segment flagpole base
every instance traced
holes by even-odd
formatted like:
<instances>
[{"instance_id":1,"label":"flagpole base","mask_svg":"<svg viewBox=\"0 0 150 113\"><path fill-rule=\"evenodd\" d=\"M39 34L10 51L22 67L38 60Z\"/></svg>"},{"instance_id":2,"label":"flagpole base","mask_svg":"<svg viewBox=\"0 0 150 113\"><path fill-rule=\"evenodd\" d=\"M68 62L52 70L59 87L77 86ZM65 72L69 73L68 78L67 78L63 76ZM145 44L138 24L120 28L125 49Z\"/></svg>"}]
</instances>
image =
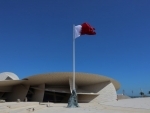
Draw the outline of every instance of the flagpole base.
<instances>
[{"instance_id":1,"label":"flagpole base","mask_svg":"<svg viewBox=\"0 0 150 113\"><path fill-rule=\"evenodd\" d=\"M68 105L67 108L75 108L79 107L77 99L77 95L75 90L72 90L72 93L68 101Z\"/></svg>"}]
</instances>

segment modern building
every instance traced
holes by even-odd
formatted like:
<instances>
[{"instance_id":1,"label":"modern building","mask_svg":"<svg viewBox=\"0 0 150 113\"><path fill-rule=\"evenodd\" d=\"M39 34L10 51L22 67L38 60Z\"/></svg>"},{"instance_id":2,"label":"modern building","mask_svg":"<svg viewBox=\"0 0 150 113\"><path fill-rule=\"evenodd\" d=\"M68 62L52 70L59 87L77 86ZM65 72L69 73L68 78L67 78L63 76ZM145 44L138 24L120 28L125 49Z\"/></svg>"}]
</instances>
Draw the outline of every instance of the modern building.
<instances>
[{"instance_id":1,"label":"modern building","mask_svg":"<svg viewBox=\"0 0 150 113\"><path fill-rule=\"evenodd\" d=\"M71 93L72 89L72 77L73 73L69 72L55 73L40 74L27 77L21 80L19 80L18 76L13 73L7 72L2 72L4 73L0 73L0 99L2 99L10 102L11 101L15 101L19 98L22 102L26 99L29 101L46 102L63 103L67 103ZM111 78L105 76L93 74L83 73L76 73L76 77L75 81L76 85L76 90L78 97L78 102L81 103L85 103L94 102L99 103L111 101L115 101L117 99L117 95L116 90L120 89L120 84L115 80Z\"/></svg>"}]
</instances>

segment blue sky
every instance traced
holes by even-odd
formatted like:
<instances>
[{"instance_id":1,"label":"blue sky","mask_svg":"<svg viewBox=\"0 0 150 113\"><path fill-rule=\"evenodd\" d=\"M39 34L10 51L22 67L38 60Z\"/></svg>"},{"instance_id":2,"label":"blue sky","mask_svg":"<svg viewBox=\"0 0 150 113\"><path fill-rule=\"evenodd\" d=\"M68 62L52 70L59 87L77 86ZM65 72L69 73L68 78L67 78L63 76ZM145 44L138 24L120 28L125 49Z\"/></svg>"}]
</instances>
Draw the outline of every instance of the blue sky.
<instances>
[{"instance_id":1,"label":"blue sky","mask_svg":"<svg viewBox=\"0 0 150 113\"><path fill-rule=\"evenodd\" d=\"M96 28L97 36L83 36L77 39L76 40L76 72L83 72L101 74L115 79L121 83L121 87L118 93L122 93L123 88L126 94L131 95L132 89L135 95L139 95L140 87L147 94L150 89L150 59L149 61L150 55L150 13L149 0L114 0L116 1L108 0L93 0L95 1L87 0L67 0L0 0L0 72L4 72L6 71L13 72L18 75L20 79L35 74L53 72L72 72L72 27L74 23L76 25L84 22L88 22Z\"/></svg>"}]
</instances>

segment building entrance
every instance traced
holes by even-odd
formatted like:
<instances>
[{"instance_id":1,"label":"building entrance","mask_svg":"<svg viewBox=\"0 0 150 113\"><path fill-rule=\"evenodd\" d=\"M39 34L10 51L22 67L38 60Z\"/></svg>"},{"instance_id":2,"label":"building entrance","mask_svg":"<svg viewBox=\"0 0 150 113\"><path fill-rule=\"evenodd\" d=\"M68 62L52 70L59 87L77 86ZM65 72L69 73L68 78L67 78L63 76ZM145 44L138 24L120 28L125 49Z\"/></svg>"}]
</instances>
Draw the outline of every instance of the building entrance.
<instances>
[{"instance_id":1,"label":"building entrance","mask_svg":"<svg viewBox=\"0 0 150 113\"><path fill-rule=\"evenodd\" d=\"M53 92L49 91L45 91L44 95L43 102L47 102L50 101L48 102L61 103L67 103L70 96L70 94L64 93Z\"/></svg>"}]
</instances>

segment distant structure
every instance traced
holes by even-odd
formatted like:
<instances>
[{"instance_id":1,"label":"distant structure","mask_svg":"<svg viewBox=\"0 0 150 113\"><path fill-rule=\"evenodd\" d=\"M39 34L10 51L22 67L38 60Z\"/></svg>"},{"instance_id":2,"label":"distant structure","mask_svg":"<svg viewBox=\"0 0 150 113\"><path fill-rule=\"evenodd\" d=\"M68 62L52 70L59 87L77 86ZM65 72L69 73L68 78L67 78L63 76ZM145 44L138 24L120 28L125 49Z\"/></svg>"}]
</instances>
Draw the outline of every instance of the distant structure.
<instances>
[{"instance_id":1,"label":"distant structure","mask_svg":"<svg viewBox=\"0 0 150 113\"><path fill-rule=\"evenodd\" d=\"M133 89L132 91L132 98L133 96Z\"/></svg>"},{"instance_id":2,"label":"distant structure","mask_svg":"<svg viewBox=\"0 0 150 113\"><path fill-rule=\"evenodd\" d=\"M128 95L118 94L117 97L118 100L125 99L130 99L132 97L126 96Z\"/></svg>"},{"instance_id":3,"label":"distant structure","mask_svg":"<svg viewBox=\"0 0 150 113\"><path fill-rule=\"evenodd\" d=\"M123 95L125 95L125 91L123 89Z\"/></svg>"},{"instance_id":4,"label":"distant structure","mask_svg":"<svg viewBox=\"0 0 150 113\"><path fill-rule=\"evenodd\" d=\"M3 72L5 73L0 73L0 99L6 100L6 102L17 101L17 99L20 99L20 101L29 101L46 102L63 103L67 103L69 99L73 87L72 84L72 77L73 73L69 72L55 73L40 74L27 77L21 80L20 81L18 77L16 74L9 72ZM115 80L111 78L105 76L93 74L83 73L76 73L76 90L78 98L78 102L81 103L85 103L94 102L99 103L112 101L116 101L117 97L116 89L117 91L120 87L120 84Z\"/></svg>"},{"instance_id":5,"label":"distant structure","mask_svg":"<svg viewBox=\"0 0 150 113\"><path fill-rule=\"evenodd\" d=\"M0 73L0 81L9 80L19 80L18 76L16 74L9 72L2 72L4 73Z\"/></svg>"}]
</instances>

